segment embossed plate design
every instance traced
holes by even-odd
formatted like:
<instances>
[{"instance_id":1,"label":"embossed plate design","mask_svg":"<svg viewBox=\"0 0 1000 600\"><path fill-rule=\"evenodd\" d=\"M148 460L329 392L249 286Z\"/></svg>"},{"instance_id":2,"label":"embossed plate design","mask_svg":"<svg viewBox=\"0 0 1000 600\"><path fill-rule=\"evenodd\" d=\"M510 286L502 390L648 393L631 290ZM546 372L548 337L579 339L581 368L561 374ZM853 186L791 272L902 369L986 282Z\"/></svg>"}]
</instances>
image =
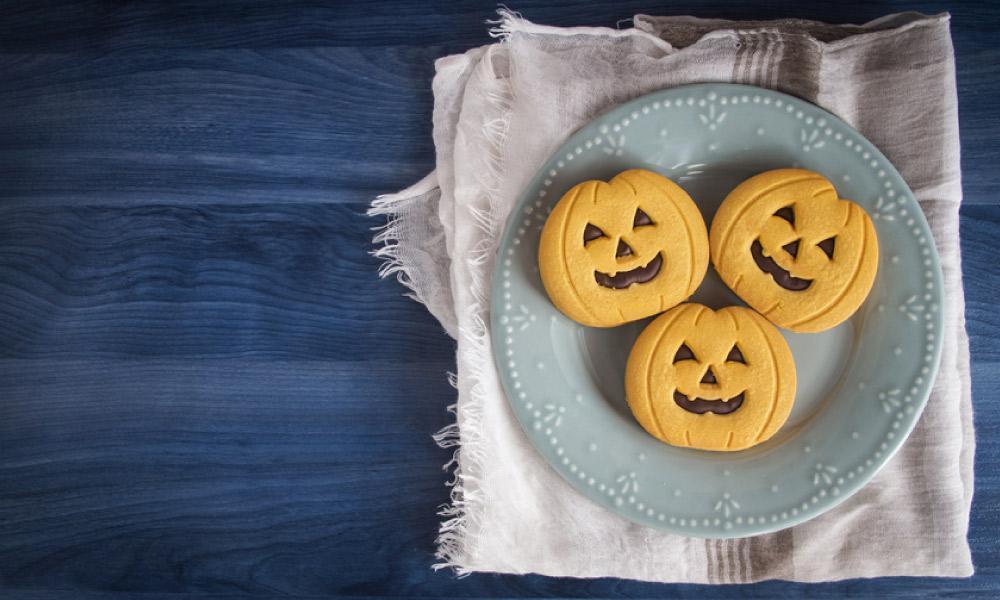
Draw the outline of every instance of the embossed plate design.
<instances>
[{"instance_id":1,"label":"embossed plate design","mask_svg":"<svg viewBox=\"0 0 1000 600\"><path fill-rule=\"evenodd\" d=\"M577 131L541 169L511 214L498 251L492 289L491 320L497 366L511 406L529 438L553 468L590 499L634 521L693 537L742 537L786 528L829 510L863 486L890 459L909 434L927 400L940 357L942 279L938 258L927 223L909 188L893 166L869 141L840 119L811 104L774 91L731 84L697 84L655 92L615 108ZM740 453L717 453L670 447L647 434L632 417L624 397L624 367L631 345L647 321L610 329L585 328L564 317L548 300L539 277L536 259L540 231L549 210L565 191L584 179L607 179L625 169L638 167L658 171L684 187L699 206L708 224L722 199L737 183L764 170L792 166L816 170L832 181L841 196L858 202L874 218L881 254L875 285L864 306L847 322L820 335L784 332L796 360L799 384L795 407L785 426L770 441ZM711 271L693 299L714 307L740 303Z\"/></svg>"}]
</instances>

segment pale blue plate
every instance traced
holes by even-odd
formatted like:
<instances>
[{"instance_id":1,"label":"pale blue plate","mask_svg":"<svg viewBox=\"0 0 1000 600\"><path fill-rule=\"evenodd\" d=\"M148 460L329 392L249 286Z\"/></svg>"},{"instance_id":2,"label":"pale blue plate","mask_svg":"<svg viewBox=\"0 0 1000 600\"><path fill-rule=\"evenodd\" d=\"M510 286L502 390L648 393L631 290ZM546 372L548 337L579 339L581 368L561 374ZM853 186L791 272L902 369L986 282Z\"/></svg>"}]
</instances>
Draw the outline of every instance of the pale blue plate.
<instances>
[{"instance_id":1,"label":"pale blue plate","mask_svg":"<svg viewBox=\"0 0 1000 600\"><path fill-rule=\"evenodd\" d=\"M492 288L491 322L497 366L510 403L529 438L551 466L588 498L638 523L699 537L741 537L786 528L829 510L866 484L904 442L923 409L939 362L941 343L941 271L928 225L909 188L892 165L870 142L834 115L796 98L760 88L725 84L699 84L660 91L619 106L577 131L541 169L511 214L499 250ZM550 207L573 185L587 179L608 179L622 170L639 167L657 171L679 183L699 205L708 224L724 196L742 180L768 169L799 166L822 173L833 182L841 196L859 202L873 217L882 254L875 286L865 304L850 321L822 334L784 334L795 355L799 382L795 406L785 427L768 442L739 453L716 453L671 447L649 436L633 418L624 400L624 367L631 345L645 322L609 329L584 328L562 315L548 300L539 277L536 260L540 231ZM693 299L714 307L740 303L711 271Z\"/></svg>"}]
</instances>

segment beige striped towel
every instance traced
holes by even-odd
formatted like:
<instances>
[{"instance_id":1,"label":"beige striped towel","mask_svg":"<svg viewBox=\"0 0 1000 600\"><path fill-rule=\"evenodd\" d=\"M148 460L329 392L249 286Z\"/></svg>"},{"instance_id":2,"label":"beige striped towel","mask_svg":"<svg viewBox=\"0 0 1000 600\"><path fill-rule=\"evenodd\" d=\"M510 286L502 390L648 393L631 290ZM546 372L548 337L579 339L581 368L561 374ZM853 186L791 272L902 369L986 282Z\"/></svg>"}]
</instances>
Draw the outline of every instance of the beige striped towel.
<instances>
[{"instance_id":1,"label":"beige striped towel","mask_svg":"<svg viewBox=\"0 0 1000 600\"><path fill-rule=\"evenodd\" d=\"M894 15L859 26L797 21L735 22L689 18L636 16L633 29L543 27L505 11L494 32L501 42L438 60L435 80L434 137L438 169L409 190L378 199L370 212L387 216L389 222L377 239L386 274L397 273L458 342L456 423L437 436L442 445L455 447L455 483L438 544L441 562L462 572L485 571L583 577L613 576L655 581L712 583L743 582L773 578L812 581L892 575L967 576L973 572L966 535L972 490L973 439L968 356L958 237L958 209L961 199L956 92L948 16ZM508 211L537 169L571 132L615 105L656 89L694 82L739 82L777 89L813 102L845 119L879 147L901 171L929 219L943 264L946 292L943 361L928 406L908 442L870 484L834 510L791 529L747 539L705 541L644 528L596 506L572 489L534 451L508 408L492 362L487 308L493 252Z\"/></svg>"}]
</instances>

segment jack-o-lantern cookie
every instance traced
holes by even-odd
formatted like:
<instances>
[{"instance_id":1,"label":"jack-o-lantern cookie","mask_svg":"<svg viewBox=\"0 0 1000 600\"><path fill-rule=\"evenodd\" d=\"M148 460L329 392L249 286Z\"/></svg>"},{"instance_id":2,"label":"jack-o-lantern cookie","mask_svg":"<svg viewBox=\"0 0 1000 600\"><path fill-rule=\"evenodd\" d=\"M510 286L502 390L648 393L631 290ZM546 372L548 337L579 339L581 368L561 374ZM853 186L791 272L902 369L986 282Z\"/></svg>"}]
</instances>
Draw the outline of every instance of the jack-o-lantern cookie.
<instances>
[{"instance_id":1,"label":"jack-o-lantern cookie","mask_svg":"<svg viewBox=\"0 0 1000 600\"><path fill-rule=\"evenodd\" d=\"M786 421L794 402L796 386L796 369L790 349L778 330L757 313L747 308L732 306L716 311L702 305L691 303L680 305L661 315L643 330L629 354L625 381L628 404L637 420L648 433L669 444L706 450L733 451L745 449L769 439Z\"/></svg>"},{"instance_id":2,"label":"jack-o-lantern cookie","mask_svg":"<svg viewBox=\"0 0 1000 600\"><path fill-rule=\"evenodd\" d=\"M659 313L687 299L702 281L708 265L708 242L705 224L695 204L685 191L668 179L650 171L636 169L622 172L607 182L592 180L575 185L560 199L547 219L541 235L538 261L542 281L551 300L560 311L581 324L597 327L611 327Z\"/></svg>"},{"instance_id":3,"label":"jack-o-lantern cookie","mask_svg":"<svg viewBox=\"0 0 1000 600\"><path fill-rule=\"evenodd\" d=\"M834 186L820 174L801 169L781 169L762 173L743 182L727 196L713 219L710 236L712 262L723 280L737 295L775 324L796 332L818 332L834 327L848 318L860 307L872 288L878 264L878 243L871 219L861 207L852 201L839 198Z\"/></svg>"}]
</instances>

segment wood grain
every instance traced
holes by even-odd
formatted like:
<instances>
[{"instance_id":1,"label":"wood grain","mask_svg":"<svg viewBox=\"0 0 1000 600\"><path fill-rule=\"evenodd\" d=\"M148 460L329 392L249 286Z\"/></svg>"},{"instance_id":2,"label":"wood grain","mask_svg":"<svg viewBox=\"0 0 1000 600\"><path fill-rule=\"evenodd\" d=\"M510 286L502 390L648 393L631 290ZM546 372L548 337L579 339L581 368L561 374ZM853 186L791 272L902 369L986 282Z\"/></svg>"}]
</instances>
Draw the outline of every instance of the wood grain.
<instances>
[{"instance_id":1,"label":"wood grain","mask_svg":"<svg viewBox=\"0 0 1000 600\"><path fill-rule=\"evenodd\" d=\"M998 254L998 240L1000 236L1000 207L972 206L962 208L960 233L962 242L963 272L966 301L966 318L972 356L974 361L1000 363L1000 316L997 312L997 295L1000 290L996 261Z\"/></svg>"},{"instance_id":2,"label":"wood grain","mask_svg":"<svg viewBox=\"0 0 1000 600\"><path fill-rule=\"evenodd\" d=\"M369 255L372 222L359 209L338 203L310 204L8 208L0 211L0 358L114 358L182 356L192 358L271 358L279 360L347 360L406 359L453 360L454 345L442 336L443 328L424 311L416 310L394 282L377 279L378 261ZM371 332L359 340L360 330Z\"/></svg>"},{"instance_id":3,"label":"wood grain","mask_svg":"<svg viewBox=\"0 0 1000 600\"><path fill-rule=\"evenodd\" d=\"M4 442L0 481L0 560L7 589L44 585L59 589L314 593L341 590L364 584L384 590L382 579L405 576L407 562L431 552L435 506L446 499L440 468L447 456L427 435L450 420L444 408L454 391L443 377L451 362L328 362L145 360L64 361L50 360L0 360L0 434Z\"/></svg>"},{"instance_id":4,"label":"wood grain","mask_svg":"<svg viewBox=\"0 0 1000 600\"><path fill-rule=\"evenodd\" d=\"M1000 339L996 240L1000 237L1000 114L995 108L1000 89L1000 7L986 3L698 2L578 2L528 0L513 6L540 23L611 26L637 12L759 19L790 16L859 23L898 10L951 11L958 72L965 197L961 227L977 428L976 487L969 537L978 573L969 580L885 579L810 585L782 583L715 587L480 574L461 579L432 570L437 507L447 499L447 453L428 436L452 420L446 409L456 396L444 377L454 366L454 344L397 282L377 280L364 207L374 195L404 187L433 167L430 82L435 58L490 41L484 20L493 16L493 2L98 2L8 2L0 5L0 380L0 598L71 600L290 597L690 597L694 598L857 597L996 597L1000 592Z\"/></svg>"},{"instance_id":5,"label":"wood grain","mask_svg":"<svg viewBox=\"0 0 1000 600\"><path fill-rule=\"evenodd\" d=\"M442 53L440 47L377 47L373 48L259 49L94 52L44 55L0 55L0 114L0 180L0 205L21 202L56 205L126 203L369 202L375 195L406 187L434 168L429 113L434 59Z\"/></svg>"}]
</instances>

